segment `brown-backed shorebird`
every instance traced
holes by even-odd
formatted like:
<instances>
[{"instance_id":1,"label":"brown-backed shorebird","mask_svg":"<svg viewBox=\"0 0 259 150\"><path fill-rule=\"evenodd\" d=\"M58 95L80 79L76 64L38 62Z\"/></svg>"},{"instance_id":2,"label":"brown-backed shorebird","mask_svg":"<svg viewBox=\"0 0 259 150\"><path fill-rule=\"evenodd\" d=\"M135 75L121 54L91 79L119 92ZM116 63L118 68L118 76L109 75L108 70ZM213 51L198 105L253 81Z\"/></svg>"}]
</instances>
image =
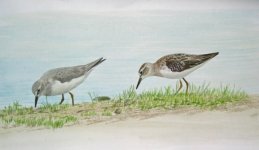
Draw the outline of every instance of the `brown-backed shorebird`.
<instances>
[{"instance_id":1,"label":"brown-backed shorebird","mask_svg":"<svg viewBox=\"0 0 259 150\"><path fill-rule=\"evenodd\" d=\"M182 82L181 79L183 79L186 84L186 93L188 93L188 90L189 84L185 78L190 73L204 65L207 61L218 55L218 52L215 53L203 54L200 55L186 54L179 53L181 54L173 54L164 56L159 59L154 63L145 63L140 67L139 72L140 77L139 78L136 88L137 89L142 80L147 77L152 76L157 76L172 79L179 79L180 83L180 85L176 92L177 93L181 90L182 86Z\"/></svg>"},{"instance_id":2,"label":"brown-backed shorebird","mask_svg":"<svg viewBox=\"0 0 259 150\"><path fill-rule=\"evenodd\" d=\"M88 64L84 65L75 66L69 67L64 67L60 68L52 69L43 74L41 78L34 83L32 87L32 92L35 96L35 108L37 105L37 103L40 96L49 96L62 95L62 98L60 104L62 104L64 100L64 95L65 93L69 93L72 99L72 105L74 105L74 97L72 93L71 94L71 90L75 88L83 82L93 69L95 67L104 61L106 60L102 58L100 58Z\"/></svg>"}]
</instances>

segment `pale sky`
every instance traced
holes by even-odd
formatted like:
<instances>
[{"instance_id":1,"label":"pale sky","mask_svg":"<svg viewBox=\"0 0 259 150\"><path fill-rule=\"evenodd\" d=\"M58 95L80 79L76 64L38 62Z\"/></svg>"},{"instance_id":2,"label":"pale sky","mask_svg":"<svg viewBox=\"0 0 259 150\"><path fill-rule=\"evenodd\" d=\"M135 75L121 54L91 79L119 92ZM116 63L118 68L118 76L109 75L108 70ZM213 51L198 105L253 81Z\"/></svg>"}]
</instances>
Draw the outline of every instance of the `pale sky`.
<instances>
[{"instance_id":1,"label":"pale sky","mask_svg":"<svg viewBox=\"0 0 259 150\"><path fill-rule=\"evenodd\" d=\"M84 11L88 12L95 11L131 11L154 10L207 10L238 9L243 9L248 10L259 9L259 0L92 0L94 1L88 0L0 0L0 15L11 14L24 13L37 12L60 11Z\"/></svg>"}]
</instances>

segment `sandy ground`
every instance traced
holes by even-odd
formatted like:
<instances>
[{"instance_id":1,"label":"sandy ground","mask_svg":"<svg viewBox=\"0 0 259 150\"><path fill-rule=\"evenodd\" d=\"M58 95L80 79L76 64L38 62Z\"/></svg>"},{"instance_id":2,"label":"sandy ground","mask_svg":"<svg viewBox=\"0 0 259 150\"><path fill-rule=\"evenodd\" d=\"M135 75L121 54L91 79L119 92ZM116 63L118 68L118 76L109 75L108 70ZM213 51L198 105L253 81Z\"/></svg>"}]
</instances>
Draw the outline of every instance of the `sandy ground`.
<instances>
[{"instance_id":1,"label":"sandy ground","mask_svg":"<svg viewBox=\"0 0 259 150\"><path fill-rule=\"evenodd\" d=\"M239 150L259 150L259 97L255 96L251 103L245 104L228 109L224 109L209 111L191 110L175 111L159 114L154 116L132 117L122 121L109 121L88 125L83 124L57 129L46 129L26 128L22 127L5 129L0 128L0 150L23 149L29 150L44 149L66 150L85 149L89 149L93 150L97 149L130 150L134 149L147 150L159 149L160 150L169 150L202 149L206 150L210 149L220 150L224 149L228 150L232 149Z\"/></svg>"}]
</instances>

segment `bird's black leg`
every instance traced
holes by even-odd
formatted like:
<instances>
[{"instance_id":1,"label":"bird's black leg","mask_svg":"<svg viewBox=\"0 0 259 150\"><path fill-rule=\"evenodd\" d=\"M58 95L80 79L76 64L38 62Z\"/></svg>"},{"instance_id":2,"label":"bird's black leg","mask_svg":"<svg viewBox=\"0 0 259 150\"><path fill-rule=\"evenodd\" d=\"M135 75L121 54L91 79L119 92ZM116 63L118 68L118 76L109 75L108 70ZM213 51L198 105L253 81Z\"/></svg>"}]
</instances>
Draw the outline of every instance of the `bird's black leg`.
<instances>
[{"instance_id":1,"label":"bird's black leg","mask_svg":"<svg viewBox=\"0 0 259 150\"><path fill-rule=\"evenodd\" d=\"M70 94L72 100L72 104L74 107L74 97L72 93L70 92L68 93Z\"/></svg>"},{"instance_id":2,"label":"bird's black leg","mask_svg":"<svg viewBox=\"0 0 259 150\"><path fill-rule=\"evenodd\" d=\"M185 81L187 87L186 88L186 94L188 94L189 83L185 80L185 78L182 79Z\"/></svg>"},{"instance_id":3,"label":"bird's black leg","mask_svg":"<svg viewBox=\"0 0 259 150\"><path fill-rule=\"evenodd\" d=\"M64 94L62 94L62 96L61 100L59 104L62 104L64 100Z\"/></svg>"},{"instance_id":4,"label":"bird's black leg","mask_svg":"<svg viewBox=\"0 0 259 150\"><path fill-rule=\"evenodd\" d=\"M180 86L176 92L176 94L180 91L182 87L182 82L180 78L179 82L180 80Z\"/></svg>"}]
</instances>

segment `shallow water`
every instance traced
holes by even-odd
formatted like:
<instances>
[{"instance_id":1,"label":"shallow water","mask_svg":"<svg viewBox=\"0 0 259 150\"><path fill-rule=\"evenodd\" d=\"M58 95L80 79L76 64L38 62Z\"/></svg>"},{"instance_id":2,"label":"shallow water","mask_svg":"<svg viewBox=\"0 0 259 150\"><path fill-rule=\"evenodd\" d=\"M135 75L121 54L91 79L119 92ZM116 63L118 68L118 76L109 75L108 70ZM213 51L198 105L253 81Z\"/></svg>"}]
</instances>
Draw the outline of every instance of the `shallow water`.
<instances>
[{"instance_id":1,"label":"shallow water","mask_svg":"<svg viewBox=\"0 0 259 150\"><path fill-rule=\"evenodd\" d=\"M175 12L171 11L167 12L140 12L132 14L120 13L90 13L86 14L76 13L42 13L14 15L0 18L0 106L3 107L17 100L24 105L33 105L34 98L31 92L31 86L43 73L49 69L58 67L78 65L87 63L100 57L105 57L107 60L93 71L84 83L77 88L73 90L76 103L90 100L88 93L95 93L95 95L100 95L115 96L123 90L128 88L132 85L136 85L138 78L138 70L141 64L145 62L153 62L163 55L174 53L192 53L196 54L213 52L217 51L221 53L201 68L189 75L186 79L192 83L198 85L209 82L214 88L223 85L230 85L246 91L250 94L259 94L259 78L257 74L259 71L259 11L207 11L187 12L181 11ZM175 86L177 80L172 80L155 77L151 77L144 80L141 84L138 91L149 89L157 88L169 85ZM48 102L59 102L61 96L54 96L47 99ZM65 102L70 103L69 95L66 95ZM41 97L39 103L45 103L45 97Z\"/></svg>"}]
</instances>

